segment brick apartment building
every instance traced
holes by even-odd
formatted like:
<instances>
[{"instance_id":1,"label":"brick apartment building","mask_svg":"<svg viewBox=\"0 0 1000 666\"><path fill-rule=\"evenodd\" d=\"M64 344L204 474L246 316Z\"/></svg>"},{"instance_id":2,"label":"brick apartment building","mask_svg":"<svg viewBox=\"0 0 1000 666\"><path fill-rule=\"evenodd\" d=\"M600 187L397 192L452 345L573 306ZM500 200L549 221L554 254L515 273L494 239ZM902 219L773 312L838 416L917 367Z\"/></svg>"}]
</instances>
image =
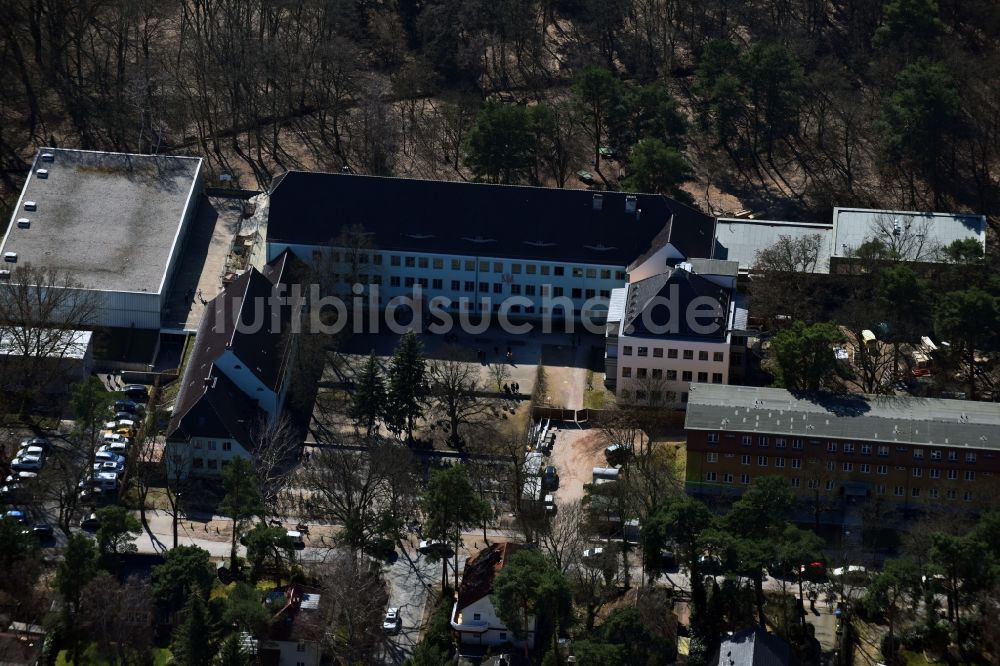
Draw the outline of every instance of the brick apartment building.
<instances>
[{"instance_id":1,"label":"brick apartment building","mask_svg":"<svg viewBox=\"0 0 1000 666\"><path fill-rule=\"evenodd\" d=\"M1000 404L924 398L857 395L795 395L784 389L705 384L691 385L685 424L687 435L687 485L690 492L704 494L740 493L756 476L785 476L798 496L814 496L818 490L833 498L878 499L886 506L914 508L936 505L977 510L996 501L1000 474Z\"/></svg>"}]
</instances>

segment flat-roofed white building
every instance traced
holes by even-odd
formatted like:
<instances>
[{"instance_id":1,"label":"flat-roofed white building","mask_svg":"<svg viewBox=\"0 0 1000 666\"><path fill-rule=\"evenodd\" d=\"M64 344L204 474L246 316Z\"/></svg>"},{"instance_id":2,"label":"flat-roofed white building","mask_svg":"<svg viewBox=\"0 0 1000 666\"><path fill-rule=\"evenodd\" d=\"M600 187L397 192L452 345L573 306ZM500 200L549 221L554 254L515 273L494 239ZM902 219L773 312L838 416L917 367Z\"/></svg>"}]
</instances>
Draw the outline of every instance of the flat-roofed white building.
<instances>
[{"instance_id":1,"label":"flat-roofed white building","mask_svg":"<svg viewBox=\"0 0 1000 666\"><path fill-rule=\"evenodd\" d=\"M187 228L198 206L201 189L202 158L112 153L41 147L34 160L0 250L4 259L0 279L17 279L17 267L29 265L39 269L60 271L93 299L92 321L80 323L90 326L160 329L162 310Z\"/></svg>"}]
</instances>

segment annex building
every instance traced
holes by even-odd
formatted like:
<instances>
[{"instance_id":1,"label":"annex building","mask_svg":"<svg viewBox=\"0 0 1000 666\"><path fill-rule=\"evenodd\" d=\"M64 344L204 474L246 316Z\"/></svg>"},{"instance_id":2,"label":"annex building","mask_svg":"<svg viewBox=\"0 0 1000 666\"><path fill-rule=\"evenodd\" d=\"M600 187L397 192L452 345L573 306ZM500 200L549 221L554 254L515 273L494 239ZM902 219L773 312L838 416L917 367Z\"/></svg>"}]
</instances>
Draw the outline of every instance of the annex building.
<instances>
[{"instance_id":1,"label":"annex building","mask_svg":"<svg viewBox=\"0 0 1000 666\"><path fill-rule=\"evenodd\" d=\"M878 500L887 506L916 507L934 504L973 509L996 499L1000 474L1000 404L940 399L873 395L794 394L784 389L696 384L690 388L685 425L687 436L687 485L690 492L710 494L739 493L757 476L783 476L798 495Z\"/></svg>"},{"instance_id":2,"label":"annex building","mask_svg":"<svg viewBox=\"0 0 1000 666\"><path fill-rule=\"evenodd\" d=\"M83 322L86 326L160 329L161 315L188 225L198 206L202 185L202 158L112 153L42 147L36 155L0 249L4 260L0 270L0 279L17 280L18 268L28 265L43 271L55 271L80 286L73 288L93 304L92 321Z\"/></svg>"},{"instance_id":3,"label":"annex building","mask_svg":"<svg viewBox=\"0 0 1000 666\"><path fill-rule=\"evenodd\" d=\"M306 263L329 262L334 283L378 285L380 306L397 296L408 296L418 284L427 298L445 297L450 311L499 312L502 305L511 316L588 316L604 320L612 290L627 284L629 268L655 259L661 263L711 255L715 220L666 196L364 176L349 174L290 171L276 178L267 196L267 259L289 250ZM342 241L352 230L362 229L366 241L346 248ZM565 299L557 306L542 302L547 299Z\"/></svg>"}]
</instances>

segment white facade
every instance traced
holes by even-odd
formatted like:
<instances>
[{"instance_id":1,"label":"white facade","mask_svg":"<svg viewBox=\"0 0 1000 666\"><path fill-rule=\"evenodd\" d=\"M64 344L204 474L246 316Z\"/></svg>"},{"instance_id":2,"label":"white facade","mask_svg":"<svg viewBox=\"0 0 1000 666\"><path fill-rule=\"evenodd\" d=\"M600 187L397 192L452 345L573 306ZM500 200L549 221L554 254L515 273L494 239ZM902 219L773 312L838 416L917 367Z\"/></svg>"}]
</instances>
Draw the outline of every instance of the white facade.
<instances>
[{"instance_id":1,"label":"white facade","mask_svg":"<svg viewBox=\"0 0 1000 666\"><path fill-rule=\"evenodd\" d=\"M467 645L494 647L508 643L521 648L526 644L530 649L534 645L536 618L530 615L529 626L525 640L518 640L497 615L489 596L487 595L459 610L457 601L453 607L451 622L452 630L456 632L459 643Z\"/></svg>"},{"instance_id":2,"label":"white facade","mask_svg":"<svg viewBox=\"0 0 1000 666\"><path fill-rule=\"evenodd\" d=\"M276 392L273 388L266 386L252 370L244 365L231 349L227 349L221 356L216 359L214 365L221 371L250 399L256 401L259 407L266 412L271 420L275 419L279 414L288 383L282 380L280 392Z\"/></svg>"},{"instance_id":3,"label":"white facade","mask_svg":"<svg viewBox=\"0 0 1000 666\"><path fill-rule=\"evenodd\" d=\"M467 311L481 313L488 309L498 313L502 300L512 299L506 307L512 316L535 317L551 314L561 317L566 310L572 310L568 315L579 317L585 314L601 321L605 318L611 290L624 285L627 279L625 267L620 265L572 263L480 256L373 250L360 255L356 275L357 282L366 285L378 285L379 298L375 305L385 307L393 298L412 296L415 285L421 286L426 310L432 297L450 298L451 306L444 310L459 313L461 298L468 301ZM333 251L332 264L333 278L343 285L342 294L350 294L352 268L346 261L343 250L274 242L268 244L268 261L272 260L287 248L306 264L330 261L329 253ZM482 307L483 298L490 299L487 308Z\"/></svg>"},{"instance_id":4,"label":"white facade","mask_svg":"<svg viewBox=\"0 0 1000 666\"><path fill-rule=\"evenodd\" d=\"M275 650L279 651L278 666L319 666L322 655L320 645L314 641L293 641L261 640L258 649Z\"/></svg>"},{"instance_id":5,"label":"white facade","mask_svg":"<svg viewBox=\"0 0 1000 666\"><path fill-rule=\"evenodd\" d=\"M623 335L618 338L618 343L614 352L617 358L616 395L619 402L660 404L667 396L648 395L654 391L663 391L672 393L674 405L686 404L691 382L728 384L730 363L728 339L714 341L696 340L650 339Z\"/></svg>"},{"instance_id":6,"label":"white facade","mask_svg":"<svg viewBox=\"0 0 1000 666\"><path fill-rule=\"evenodd\" d=\"M234 439L199 437L192 437L189 442L169 447L180 455L186 456L187 460L179 461L192 475L201 476L219 474L232 459L240 457L250 460L252 455L238 442ZM168 468L173 472L172 462L168 456ZM186 474L181 476L186 479Z\"/></svg>"}]
</instances>

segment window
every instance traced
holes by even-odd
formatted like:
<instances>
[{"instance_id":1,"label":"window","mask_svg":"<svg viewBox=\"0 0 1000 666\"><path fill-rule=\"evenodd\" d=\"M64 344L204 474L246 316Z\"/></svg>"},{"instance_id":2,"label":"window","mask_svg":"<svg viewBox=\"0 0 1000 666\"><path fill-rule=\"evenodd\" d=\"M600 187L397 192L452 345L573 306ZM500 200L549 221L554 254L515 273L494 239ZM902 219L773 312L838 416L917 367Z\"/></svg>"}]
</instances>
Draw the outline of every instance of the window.
<instances>
[{"instance_id":1,"label":"window","mask_svg":"<svg viewBox=\"0 0 1000 666\"><path fill-rule=\"evenodd\" d=\"M390 286L393 287L399 287L401 283L400 281L400 277L398 276L390 276Z\"/></svg>"},{"instance_id":2,"label":"window","mask_svg":"<svg viewBox=\"0 0 1000 666\"><path fill-rule=\"evenodd\" d=\"M827 447L827 451L833 453L837 452L837 444L834 442L828 442Z\"/></svg>"},{"instance_id":3,"label":"window","mask_svg":"<svg viewBox=\"0 0 1000 666\"><path fill-rule=\"evenodd\" d=\"M525 294L528 296L534 296L536 290L535 285L526 285L525 288Z\"/></svg>"},{"instance_id":4,"label":"window","mask_svg":"<svg viewBox=\"0 0 1000 666\"><path fill-rule=\"evenodd\" d=\"M623 367L622 370L622 377L626 378L630 378L632 375L632 371L631 367Z\"/></svg>"},{"instance_id":5,"label":"window","mask_svg":"<svg viewBox=\"0 0 1000 666\"><path fill-rule=\"evenodd\" d=\"M799 488L800 486L800 480L798 477L794 477L790 479L790 483L791 487L795 488Z\"/></svg>"},{"instance_id":6,"label":"window","mask_svg":"<svg viewBox=\"0 0 1000 666\"><path fill-rule=\"evenodd\" d=\"M201 457L193 458L192 465L193 469L202 469L204 466L204 461Z\"/></svg>"},{"instance_id":7,"label":"window","mask_svg":"<svg viewBox=\"0 0 1000 666\"><path fill-rule=\"evenodd\" d=\"M706 481L712 482L716 482L717 476L716 472L708 472L706 475Z\"/></svg>"},{"instance_id":8,"label":"window","mask_svg":"<svg viewBox=\"0 0 1000 666\"><path fill-rule=\"evenodd\" d=\"M886 486L884 485L878 485L876 488L878 496L879 495L885 495L886 491Z\"/></svg>"},{"instance_id":9,"label":"window","mask_svg":"<svg viewBox=\"0 0 1000 666\"><path fill-rule=\"evenodd\" d=\"M916 498L920 496L920 488L918 487L914 487L911 489L911 493L912 497Z\"/></svg>"},{"instance_id":10,"label":"window","mask_svg":"<svg viewBox=\"0 0 1000 666\"><path fill-rule=\"evenodd\" d=\"M948 470L947 475L948 480L957 480L958 477L957 470L952 469Z\"/></svg>"},{"instance_id":11,"label":"window","mask_svg":"<svg viewBox=\"0 0 1000 666\"><path fill-rule=\"evenodd\" d=\"M596 291L593 289L586 289L584 294L585 298L590 299L594 298L596 295Z\"/></svg>"},{"instance_id":12,"label":"window","mask_svg":"<svg viewBox=\"0 0 1000 666\"><path fill-rule=\"evenodd\" d=\"M778 438L777 440L776 438L776 448L781 449L787 448L786 447L786 439L782 438Z\"/></svg>"},{"instance_id":13,"label":"window","mask_svg":"<svg viewBox=\"0 0 1000 666\"><path fill-rule=\"evenodd\" d=\"M412 287L415 281L415 278L411 277L407 277L404 279L404 283L407 288Z\"/></svg>"},{"instance_id":14,"label":"window","mask_svg":"<svg viewBox=\"0 0 1000 666\"><path fill-rule=\"evenodd\" d=\"M963 497L964 501L968 501L966 502L972 501L973 497L972 493L968 491L964 492Z\"/></svg>"},{"instance_id":15,"label":"window","mask_svg":"<svg viewBox=\"0 0 1000 666\"><path fill-rule=\"evenodd\" d=\"M887 446L879 446L878 449L878 456L881 457L888 457L889 453L889 447Z\"/></svg>"},{"instance_id":16,"label":"window","mask_svg":"<svg viewBox=\"0 0 1000 666\"><path fill-rule=\"evenodd\" d=\"M829 491L828 492L833 490L835 484L833 480L827 480L826 483L826 491Z\"/></svg>"},{"instance_id":17,"label":"window","mask_svg":"<svg viewBox=\"0 0 1000 666\"><path fill-rule=\"evenodd\" d=\"M852 472L853 470L853 463L849 462L844 462L842 466L842 471L847 472Z\"/></svg>"},{"instance_id":18,"label":"window","mask_svg":"<svg viewBox=\"0 0 1000 666\"><path fill-rule=\"evenodd\" d=\"M559 297L563 296L564 291L562 287L557 286L552 288L554 297Z\"/></svg>"},{"instance_id":19,"label":"window","mask_svg":"<svg viewBox=\"0 0 1000 666\"><path fill-rule=\"evenodd\" d=\"M752 436L748 435L743 435L742 438L741 442L743 446L751 446L752 444Z\"/></svg>"},{"instance_id":20,"label":"window","mask_svg":"<svg viewBox=\"0 0 1000 666\"><path fill-rule=\"evenodd\" d=\"M834 471L836 468L836 463L833 461L829 461L826 463L826 467L827 471Z\"/></svg>"},{"instance_id":21,"label":"window","mask_svg":"<svg viewBox=\"0 0 1000 666\"><path fill-rule=\"evenodd\" d=\"M648 347L641 346L637 348L637 356L643 357L647 357L649 352Z\"/></svg>"},{"instance_id":22,"label":"window","mask_svg":"<svg viewBox=\"0 0 1000 666\"><path fill-rule=\"evenodd\" d=\"M684 360L693 360L693 350L688 349L684 349L682 355Z\"/></svg>"},{"instance_id":23,"label":"window","mask_svg":"<svg viewBox=\"0 0 1000 666\"><path fill-rule=\"evenodd\" d=\"M859 471L866 474L871 472L870 464L864 463L863 463L859 465Z\"/></svg>"},{"instance_id":24,"label":"window","mask_svg":"<svg viewBox=\"0 0 1000 666\"><path fill-rule=\"evenodd\" d=\"M903 486L895 486L894 489L894 495L897 496L904 496L905 492L905 490Z\"/></svg>"},{"instance_id":25,"label":"window","mask_svg":"<svg viewBox=\"0 0 1000 666\"><path fill-rule=\"evenodd\" d=\"M757 462L758 466L762 467L766 467L768 464L768 460L767 456L758 456Z\"/></svg>"},{"instance_id":26,"label":"window","mask_svg":"<svg viewBox=\"0 0 1000 666\"><path fill-rule=\"evenodd\" d=\"M914 478L918 478L922 477L922 468L916 467L915 466L912 470L912 475Z\"/></svg>"},{"instance_id":27,"label":"window","mask_svg":"<svg viewBox=\"0 0 1000 666\"><path fill-rule=\"evenodd\" d=\"M409 256L408 256L404 258L404 265L407 267L411 267L411 268L415 266L415 257Z\"/></svg>"},{"instance_id":28,"label":"window","mask_svg":"<svg viewBox=\"0 0 1000 666\"><path fill-rule=\"evenodd\" d=\"M946 498L950 500L952 500L956 499L956 491L952 489L950 489L946 491Z\"/></svg>"},{"instance_id":29,"label":"window","mask_svg":"<svg viewBox=\"0 0 1000 666\"><path fill-rule=\"evenodd\" d=\"M202 442L197 440L195 440L194 447L196 449L202 449Z\"/></svg>"},{"instance_id":30,"label":"window","mask_svg":"<svg viewBox=\"0 0 1000 666\"><path fill-rule=\"evenodd\" d=\"M671 381L676 381L677 379L677 371L675 370L667 370L667 379Z\"/></svg>"},{"instance_id":31,"label":"window","mask_svg":"<svg viewBox=\"0 0 1000 666\"><path fill-rule=\"evenodd\" d=\"M747 466L751 464L751 456L749 455L742 455L741 458L741 464L743 465L747 465Z\"/></svg>"},{"instance_id":32,"label":"window","mask_svg":"<svg viewBox=\"0 0 1000 666\"><path fill-rule=\"evenodd\" d=\"M942 454L941 450L932 450L930 456L931 460L941 460L942 456Z\"/></svg>"},{"instance_id":33,"label":"window","mask_svg":"<svg viewBox=\"0 0 1000 666\"><path fill-rule=\"evenodd\" d=\"M698 352L698 360L701 361L707 361L708 359L708 352L703 350L702 350Z\"/></svg>"},{"instance_id":34,"label":"window","mask_svg":"<svg viewBox=\"0 0 1000 666\"><path fill-rule=\"evenodd\" d=\"M956 462L957 460L957 452L953 451L949 451L948 454L948 461L951 462Z\"/></svg>"},{"instance_id":35,"label":"window","mask_svg":"<svg viewBox=\"0 0 1000 666\"><path fill-rule=\"evenodd\" d=\"M525 267L525 272L528 274L536 274L536 265L532 264L527 264Z\"/></svg>"},{"instance_id":36,"label":"window","mask_svg":"<svg viewBox=\"0 0 1000 666\"><path fill-rule=\"evenodd\" d=\"M215 441L209 441L208 444L208 450L213 451L217 450L217 442Z\"/></svg>"},{"instance_id":37,"label":"window","mask_svg":"<svg viewBox=\"0 0 1000 666\"><path fill-rule=\"evenodd\" d=\"M452 280L450 284L451 284L451 290L455 291L459 291L461 288L461 282L458 280Z\"/></svg>"},{"instance_id":38,"label":"window","mask_svg":"<svg viewBox=\"0 0 1000 666\"><path fill-rule=\"evenodd\" d=\"M888 471L887 465L878 465L877 468L877 473L880 475L887 475L887 471Z\"/></svg>"},{"instance_id":39,"label":"window","mask_svg":"<svg viewBox=\"0 0 1000 666\"><path fill-rule=\"evenodd\" d=\"M976 461L976 453L971 452L967 453L966 452L965 461L967 463L975 463Z\"/></svg>"},{"instance_id":40,"label":"window","mask_svg":"<svg viewBox=\"0 0 1000 666\"><path fill-rule=\"evenodd\" d=\"M803 447L801 439L793 439L792 446L793 449L801 450Z\"/></svg>"},{"instance_id":41,"label":"window","mask_svg":"<svg viewBox=\"0 0 1000 666\"><path fill-rule=\"evenodd\" d=\"M479 285L479 292L484 293L488 293L489 291L489 283L487 282L480 282Z\"/></svg>"},{"instance_id":42,"label":"window","mask_svg":"<svg viewBox=\"0 0 1000 666\"><path fill-rule=\"evenodd\" d=\"M474 613L473 617L474 621L480 621L481 619L481 614L479 613Z\"/></svg>"},{"instance_id":43,"label":"window","mask_svg":"<svg viewBox=\"0 0 1000 666\"><path fill-rule=\"evenodd\" d=\"M854 444L852 443L844 443L843 445L843 449L844 453L853 453L854 451Z\"/></svg>"},{"instance_id":44,"label":"window","mask_svg":"<svg viewBox=\"0 0 1000 666\"><path fill-rule=\"evenodd\" d=\"M382 265L383 261L383 258L381 254L374 254L373 257L373 264L378 265Z\"/></svg>"},{"instance_id":45,"label":"window","mask_svg":"<svg viewBox=\"0 0 1000 666\"><path fill-rule=\"evenodd\" d=\"M653 351L653 357L656 358L662 358L663 356L663 349L661 348L654 348Z\"/></svg>"},{"instance_id":46,"label":"window","mask_svg":"<svg viewBox=\"0 0 1000 666\"><path fill-rule=\"evenodd\" d=\"M716 362L723 362L724 360L724 353L722 352L714 352L713 355L713 361Z\"/></svg>"},{"instance_id":47,"label":"window","mask_svg":"<svg viewBox=\"0 0 1000 666\"><path fill-rule=\"evenodd\" d=\"M467 292L474 292L475 290L475 283L472 281L465 281L464 286L464 291Z\"/></svg>"},{"instance_id":48,"label":"window","mask_svg":"<svg viewBox=\"0 0 1000 666\"><path fill-rule=\"evenodd\" d=\"M714 463L718 462L718 453L713 452L709 452L707 455L707 462L710 463Z\"/></svg>"},{"instance_id":49,"label":"window","mask_svg":"<svg viewBox=\"0 0 1000 666\"><path fill-rule=\"evenodd\" d=\"M869 444L862 444L861 447L861 451L862 455L870 455L872 451L872 446Z\"/></svg>"},{"instance_id":50,"label":"window","mask_svg":"<svg viewBox=\"0 0 1000 666\"><path fill-rule=\"evenodd\" d=\"M667 358L670 359L677 359L678 357L678 350L676 349L668 349L667 352Z\"/></svg>"},{"instance_id":51,"label":"window","mask_svg":"<svg viewBox=\"0 0 1000 666\"><path fill-rule=\"evenodd\" d=\"M749 475L744 473L745 474L741 474L740 479L741 484L746 485L750 484L750 477Z\"/></svg>"},{"instance_id":52,"label":"window","mask_svg":"<svg viewBox=\"0 0 1000 666\"><path fill-rule=\"evenodd\" d=\"M929 497L932 499L938 499L939 497L939 490L936 488L931 488L929 491Z\"/></svg>"},{"instance_id":53,"label":"window","mask_svg":"<svg viewBox=\"0 0 1000 666\"><path fill-rule=\"evenodd\" d=\"M686 382L688 382L692 381L692 372L690 371L682 371L682 380Z\"/></svg>"},{"instance_id":54,"label":"window","mask_svg":"<svg viewBox=\"0 0 1000 666\"><path fill-rule=\"evenodd\" d=\"M722 384L723 382L723 377L722 373L712 373L712 383L715 384Z\"/></svg>"},{"instance_id":55,"label":"window","mask_svg":"<svg viewBox=\"0 0 1000 666\"><path fill-rule=\"evenodd\" d=\"M802 462L801 459L796 458L792 458L794 459L791 459L791 467L794 469L801 469Z\"/></svg>"},{"instance_id":56,"label":"window","mask_svg":"<svg viewBox=\"0 0 1000 666\"><path fill-rule=\"evenodd\" d=\"M231 451L232 447L232 443L227 441L222 443L222 451L227 452Z\"/></svg>"},{"instance_id":57,"label":"window","mask_svg":"<svg viewBox=\"0 0 1000 666\"><path fill-rule=\"evenodd\" d=\"M541 275L546 275L546 276L550 274L550 266L548 265L541 265L540 267L540 271Z\"/></svg>"},{"instance_id":58,"label":"window","mask_svg":"<svg viewBox=\"0 0 1000 666\"><path fill-rule=\"evenodd\" d=\"M652 369L652 377L655 379L662 379L662 375L663 373L662 369L658 368L654 368L656 369Z\"/></svg>"},{"instance_id":59,"label":"window","mask_svg":"<svg viewBox=\"0 0 1000 666\"><path fill-rule=\"evenodd\" d=\"M578 288L572 288L571 293L571 298L575 299L579 299L582 298L582 289Z\"/></svg>"},{"instance_id":60,"label":"window","mask_svg":"<svg viewBox=\"0 0 1000 666\"><path fill-rule=\"evenodd\" d=\"M435 269L439 270L443 269L443 259L439 258L434 258L432 262L432 267Z\"/></svg>"},{"instance_id":61,"label":"window","mask_svg":"<svg viewBox=\"0 0 1000 666\"><path fill-rule=\"evenodd\" d=\"M639 367L641 368L637 368L636 377L642 379L647 377L647 368Z\"/></svg>"},{"instance_id":62,"label":"window","mask_svg":"<svg viewBox=\"0 0 1000 666\"><path fill-rule=\"evenodd\" d=\"M707 435L707 439L708 443L718 443L719 439L719 437L717 433L710 433Z\"/></svg>"},{"instance_id":63,"label":"window","mask_svg":"<svg viewBox=\"0 0 1000 666\"><path fill-rule=\"evenodd\" d=\"M432 279L432 288L437 290L441 290L443 287L443 280L441 279Z\"/></svg>"},{"instance_id":64,"label":"window","mask_svg":"<svg viewBox=\"0 0 1000 666\"><path fill-rule=\"evenodd\" d=\"M778 468L784 468L785 466L785 459L780 457L775 459L775 467Z\"/></svg>"},{"instance_id":65,"label":"window","mask_svg":"<svg viewBox=\"0 0 1000 666\"><path fill-rule=\"evenodd\" d=\"M305 644L300 642L301 643L297 643L296 647L296 651L299 652L305 652L306 648Z\"/></svg>"},{"instance_id":66,"label":"window","mask_svg":"<svg viewBox=\"0 0 1000 666\"><path fill-rule=\"evenodd\" d=\"M628 345L627 345L623 347L623 355L627 356L631 356L633 353L633 347Z\"/></svg>"},{"instance_id":67,"label":"window","mask_svg":"<svg viewBox=\"0 0 1000 666\"><path fill-rule=\"evenodd\" d=\"M207 461L207 465L208 469L214 470L218 468L218 461L215 459L210 459Z\"/></svg>"},{"instance_id":68,"label":"window","mask_svg":"<svg viewBox=\"0 0 1000 666\"><path fill-rule=\"evenodd\" d=\"M934 479L940 479L941 471L938 469L930 469L928 474L929 478Z\"/></svg>"},{"instance_id":69,"label":"window","mask_svg":"<svg viewBox=\"0 0 1000 666\"><path fill-rule=\"evenodd\" d=\"M699 382L707 382L708 378L708 373L706 372L698 372L697 376Z\"/></svg>"},{"instance_id":70,"label":"window","mask_svg":"<svg viewBox=\"0 0 1000 666\"><path fill-rule=\"evenodd\" d=\"M965 480L968 481L973 481L975 478L975 471L969 470L965 472Z\"/></svg>"},{"instance_id":71,"label":"window","mask_svg":"<svg viewBox=\"0 0 1000 666\"><path fill-rule=\"evenodd\" d=\"M503 292L503 284L501 283L494 283L493 286L493 292L496 294L502 294Z\"/></svg>"},{"instance_id":72,"label":"window","mask_svg":"<svg viewBox=\"0 0 1000 666\"><path fill-rule=\"evenodd\" d=\"M400 266L401 264L401 260L400 256L396 255L392 255L391 257L390 255L390 265L396 267Z\"/></svg>"},{"instance_id":73,"label":"window","mask_svg":"<svg viewBox=\"0 0 1000 666\"><path fill-rule=\"evenodd\" d=\"M758 442L759 447L763 448L767 448L768 446L768 437L764 436L760 436L762 437L759 437Z\"/></svg>"},{"instance_id":74,"label":"window","mask_svg":"<svg viewBox=\"0 0 1000 666\"><path fill-rule=\"evenodd\" d=\"M924 452L923 450L919 448L915 448L913 452L913 455L914 459L922 460L924 457Z\"/></svg>"},{"instance_id":75,"label":"window","mask_svg":"<svg viewBox=\"0 0 1000 666\"><path fill-rule=\"evenodd\" d=\"M807 481L807 485L808 489L813 490L817 488L818 486L818 480L814 479L810 479Z\"/></svg>"}]
</instances>

